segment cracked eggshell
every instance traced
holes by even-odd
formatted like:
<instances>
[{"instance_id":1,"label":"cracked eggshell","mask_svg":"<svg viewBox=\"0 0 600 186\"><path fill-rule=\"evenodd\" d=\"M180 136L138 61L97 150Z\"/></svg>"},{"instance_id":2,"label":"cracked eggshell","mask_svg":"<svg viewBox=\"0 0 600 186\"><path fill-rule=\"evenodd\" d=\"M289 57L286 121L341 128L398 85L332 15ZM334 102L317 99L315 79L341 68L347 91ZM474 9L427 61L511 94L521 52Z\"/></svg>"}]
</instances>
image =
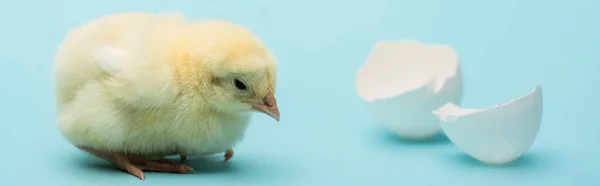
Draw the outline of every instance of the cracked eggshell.
<instances>
[{"instance_id":1,"label":"cracked eggshell","mask_svg":"<svg viewBox=\"0 0 600 186\"><path fill-rule=\"evenodd\" d=\"M433 112L439 117L441 123L441 127L450 140L460 149L474 158L485 163L496 164L502 164L510 162L517 159L530 148L536 137L541 125L543 108L543 99L541 86L536 86L534 90L522 96L507 103L497 105L482 109L474 109L460 108L451 102Z\"/></svg>"},{"instance_id":2,"label":"cracked eggshell","mask_svg":"<svg viewBox=\"0 0 600 186\"><path fill-rule=\"evenodd\" d=\"M357 72L356 81L358 94L367 104L375 120L386 128L391 130L401 137L410 140L420 140L429 138L440 132L439 119L431 112L449 102L460 105L463 91L463 82L457 54L451 47L444 45L426 45L416 41L380 41L375 46L364 65Z\"/></svg>"}]
</instances>

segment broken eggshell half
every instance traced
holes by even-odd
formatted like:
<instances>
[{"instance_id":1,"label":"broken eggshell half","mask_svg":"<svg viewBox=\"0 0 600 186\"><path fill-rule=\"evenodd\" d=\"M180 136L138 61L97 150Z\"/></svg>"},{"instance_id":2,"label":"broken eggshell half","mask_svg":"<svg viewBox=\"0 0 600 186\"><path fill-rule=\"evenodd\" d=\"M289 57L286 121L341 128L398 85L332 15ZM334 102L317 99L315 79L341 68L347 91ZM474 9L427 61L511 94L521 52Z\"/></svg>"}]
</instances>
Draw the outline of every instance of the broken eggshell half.
<instances>
[{"instance_id":1,"label":"broken eggshell half","mask_svg":"<svg viewBox=\"0 0 600 186\"><path fill-rule=\"evenodd\" d=\"M375 120L386 128L391 130L404 139L415 140L421 140L429 138L439 133L440 129L439 119L431 112L449 102L460 105L463 91L463 81L456 52L451 47L444 45L426 45L416 41L380 41L375 46L364 65L357 72L356 81L358 94L367 104Z\"/></svg>"},{"instance_id":2,"label":"broken eggshell half","mask_svg":"<svg viewBox=\"0 0 600 186\"><path fill-rule=\"evenodd\" d=\"M536 86L534 90L522 96L507 103L497 105L482 109L473 109L461 108L454 104L449 103L433 112L440 118L442 129L449 139L460 149L475 159L490 164L503 164L508 163L517 159L531 147L539 131L542 119L543 105L542 86Z\"/></svg>"}]
</instances>

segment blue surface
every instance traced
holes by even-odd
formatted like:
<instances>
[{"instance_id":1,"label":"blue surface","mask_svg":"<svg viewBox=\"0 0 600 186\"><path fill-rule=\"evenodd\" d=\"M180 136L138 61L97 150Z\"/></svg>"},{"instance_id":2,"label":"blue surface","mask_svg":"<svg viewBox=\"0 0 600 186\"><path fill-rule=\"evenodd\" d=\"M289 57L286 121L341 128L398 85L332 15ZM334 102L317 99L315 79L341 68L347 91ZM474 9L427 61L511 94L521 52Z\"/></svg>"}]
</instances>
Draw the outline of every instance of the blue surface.
<instances>
[{"instance_id":1,"label":"blue surface","mask_svg":"<svg viewBox=\"0 0 600 186\"><path fill-rule=\"evenodd\" d=\"M600 120L598 116L600 69L600 13L594 13L600 6L600 2L577 0L544 1L540 0L518 1L416 0L323 1L309 0L295 1L273 0L221 0L217 1L179 0L168 1L148 0L124 1L24 0L0 3L0 62L0 81L5 90L0 94L2 117L0 132L3 166L0 170L0 186L107 185L321 185L506 185L572 185L583 186L600 185ZM218 157L193 163L200 173L187 175L148 173L145 182L106 166L90 166L82 154L63 140L56 128L51 72L53 52L66 31L75 25L104 14L125 10L178 10L196 18L209 17L226 18L253 29L272 49L280 61L278 95L282 118L279 124L263 115L257 115L232 160L225 164L220 163ZM355 91L354 75L378 39L415 39L428 43L442 43L451 45L459 52L465 75L464 107L483 107L510 100L529 91L538 83L543 85L545 104L542 129L531 151L511 165L500 167L482 165L462 153L445 138L420 143L406 142L398 139L374 123Z\"/></svg>"}]
</instances>

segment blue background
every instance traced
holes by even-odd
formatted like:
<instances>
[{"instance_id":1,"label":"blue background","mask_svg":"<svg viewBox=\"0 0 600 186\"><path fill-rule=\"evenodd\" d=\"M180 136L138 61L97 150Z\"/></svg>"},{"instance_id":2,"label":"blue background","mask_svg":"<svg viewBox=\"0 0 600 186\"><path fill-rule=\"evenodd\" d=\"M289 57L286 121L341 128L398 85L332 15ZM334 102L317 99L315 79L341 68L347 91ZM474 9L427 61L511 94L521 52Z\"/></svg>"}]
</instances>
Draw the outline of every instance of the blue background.
<instances>
[{"instance_id":1,"label":"blue background","mask_svg":"<svg viewBox=\"0 0 600 186\"><path fill-rule=\"evenodd\" d=\"M600 185L600 120L598 116L600 68L600 23L599 2L579 0L505 0L501 1L451 0L400 0L338 1L232 0L207 1L193 0L80 1L70 0L23 0L0 2L0 62L0 82L5 89L0 94L2 119L0 124L1 152L0 185L193 185L383 185L573 185L582 186ZM220 163L221 155L203 161L192 161L199 173L187 175L148 173L145 182L100 163L88 163L84 155L64 141L57 131L52 82L52 58L57 45L69 29L83 22L102 15L126 10L181 11L194 18L225 18L251 28L276 54L280 62L278 92L282 121L278 123L263 115L256 115L244 141L237 147L235 157L227 164ZM499 167L483 165L463 154L443 136L426 142L408 142L400 140L374 123L355 91L355 73L365 60L376 40L419 40L425 43L440 43L452 45L458 53L463 66L465 78L464 107L484 107L507 101L528 92L538 84L543 84L545 106L542 127L533 148L522 158L509 165Z\"/></svg>"}]
</instances>

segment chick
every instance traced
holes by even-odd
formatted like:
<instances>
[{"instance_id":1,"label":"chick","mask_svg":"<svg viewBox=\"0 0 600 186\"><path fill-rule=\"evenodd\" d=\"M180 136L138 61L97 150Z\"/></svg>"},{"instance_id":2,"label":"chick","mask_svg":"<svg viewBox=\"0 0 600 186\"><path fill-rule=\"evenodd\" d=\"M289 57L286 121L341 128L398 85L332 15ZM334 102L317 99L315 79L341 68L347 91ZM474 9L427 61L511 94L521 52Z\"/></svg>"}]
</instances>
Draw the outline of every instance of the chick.
<instances>
[{"instance_id":1,"label":"chick","mask_svg":"<svg viewBox=\"0 0 600 186\"><path fill-rule=\"evenodd\" d=\"M58 112L58 125L64 137L72 144L82 150L108 161L142 180L145 178L144 171L186 173L194 170L183 164L175 164L162 157L172 155L180 155L183 160L188 156L202 156L225 152L225 162L233 156L233 146L242 139L247 128L253 111L259 111L279 121L280 113L274 96L276 81L276 58L249 29L224 20L189 20L180 13L123 12L104 16L79 26L70 31L59 47L55 56L55 87Z\"/></svg>"}]
</instances>

